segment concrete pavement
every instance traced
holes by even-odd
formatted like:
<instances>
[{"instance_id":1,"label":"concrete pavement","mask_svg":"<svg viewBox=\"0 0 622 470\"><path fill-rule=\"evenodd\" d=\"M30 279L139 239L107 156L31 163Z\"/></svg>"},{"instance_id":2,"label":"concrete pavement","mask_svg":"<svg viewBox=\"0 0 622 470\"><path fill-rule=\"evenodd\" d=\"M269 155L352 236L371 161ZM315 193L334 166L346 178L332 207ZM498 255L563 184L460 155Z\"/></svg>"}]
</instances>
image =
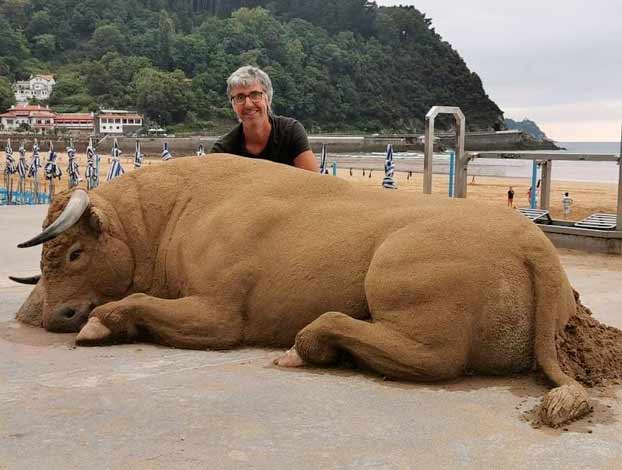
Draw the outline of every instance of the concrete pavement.
<instances>
[{"instance_id":1,"label":"concrete pavement","mask_svg":"<svg viewBox=\"0 0 622 470\"><path fill-rule=\"evenodd\" d=\"M144 344L75 349L73 334L58 335L19 324L12 317L31 288L13 284L5 278L8 274L29 275L38 272L39 248L19 250L14 246L38 232L45 213L45 207L0 207L0 469L176 469L305 469L516 468L613 469L622 466L622 405L616 397L622 386L589 391L597 408L592 416L559 430L534 429L522 416L536 405L548 388L537 375L496 378L469 377L456 382L432 385L384 381L378 376L347 370L312 369L282 370L271 366L271 359L281 351L246 349L227 352L177 350ZM622 257L565 252L561 256L572 282L600 320L622 328Z\"/></svg>"}]
</instances>

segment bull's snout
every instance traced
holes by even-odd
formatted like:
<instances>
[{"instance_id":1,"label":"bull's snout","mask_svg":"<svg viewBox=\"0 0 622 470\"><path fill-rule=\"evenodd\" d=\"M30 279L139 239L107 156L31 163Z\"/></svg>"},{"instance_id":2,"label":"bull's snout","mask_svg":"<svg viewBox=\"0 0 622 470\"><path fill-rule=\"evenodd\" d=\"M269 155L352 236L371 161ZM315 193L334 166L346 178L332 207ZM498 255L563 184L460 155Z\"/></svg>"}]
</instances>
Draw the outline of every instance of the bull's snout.
<instances>
[{"instance_id":1,"label":"bull's snout","mask_svg":"<svg viewBox=\"0 0 622 470\"><path fill-rule=\"evenodd\" d=\"M87 322L90 311L94 308L93 304L70 305L66 304L57 308L50 317L44 319L44 327L47 331L56 332L79 332L82 327Z\"/></svg>"}]
</instances>

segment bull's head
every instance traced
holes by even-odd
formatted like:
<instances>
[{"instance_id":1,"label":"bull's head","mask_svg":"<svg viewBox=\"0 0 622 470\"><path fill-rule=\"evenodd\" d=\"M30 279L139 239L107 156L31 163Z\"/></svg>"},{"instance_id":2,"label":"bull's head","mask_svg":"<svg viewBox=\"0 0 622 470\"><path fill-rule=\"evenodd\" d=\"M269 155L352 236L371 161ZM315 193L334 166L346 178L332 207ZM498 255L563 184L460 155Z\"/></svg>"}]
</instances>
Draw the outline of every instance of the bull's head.
<instances>
[{"instance_id":1,"label":"bull's head","mask_svg":"<svg viewBox=\"0 0 622 470\"><path fill-rule=\"evenodd\" d=\"M36 287L18 313L18 318L32 324L37 324L37 314L41 319L40 323L47 331L64 332L79 331L87 320L90 312L95 306L124 297L132 283L134 261L130 250L122 236L122 231L110 219L104 210L94 206L85 190L77 189L72 192L70 197L64 194L57 197L48 212L44 230L38 235L17 246L21 248L43 244L41 265L42 273L41 277L14 279L19 282L36 283Z\"/></svg>"}]
</instances>

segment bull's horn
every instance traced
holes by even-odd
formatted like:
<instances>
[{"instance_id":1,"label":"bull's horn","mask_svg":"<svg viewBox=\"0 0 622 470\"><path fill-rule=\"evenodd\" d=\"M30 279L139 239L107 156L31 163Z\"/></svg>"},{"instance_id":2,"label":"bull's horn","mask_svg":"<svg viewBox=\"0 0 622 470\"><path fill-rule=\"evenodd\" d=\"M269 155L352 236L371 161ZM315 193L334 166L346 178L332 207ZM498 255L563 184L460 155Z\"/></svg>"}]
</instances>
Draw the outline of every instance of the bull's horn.
<instances>
[{"instance_id":1,"label":"bull's horn","mask_svg":"<svg viewBox=\"0 0 622 470\"><path fill-rule=\"evenodd\" d=\"M66 206L58 218L42 232L33 238L17 245L20 248L30 247L43 243L56 237L74 225L78 221L89 205L89 197L85 190L78 189L73 192Z\"/></svg>"},{"instance_id":2,"label":"bull's horn","mask_svg":"<svg viewBox=\"0 0 622 470\"><path fill-rule=\"evenodd\" d=\"M28 277L23 277L9 276L9 279L15 282L22 284L26 284L33 285L37 284L41 277L41 275L40 274Z\"/></svg>"}]
</instances>

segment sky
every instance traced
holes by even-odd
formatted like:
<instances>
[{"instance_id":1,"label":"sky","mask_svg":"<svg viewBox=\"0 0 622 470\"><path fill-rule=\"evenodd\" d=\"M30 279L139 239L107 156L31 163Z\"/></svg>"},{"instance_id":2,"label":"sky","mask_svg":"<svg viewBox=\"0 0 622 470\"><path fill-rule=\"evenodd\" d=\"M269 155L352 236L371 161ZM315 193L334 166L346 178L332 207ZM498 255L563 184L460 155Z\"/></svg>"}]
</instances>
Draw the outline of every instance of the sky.
<instances>
[{"instance_id":1,"label":"sky","mask_svg":"<svg viewBox=\"0 0 622 470\"><path fill-rule=\"evenodd\" d=\"M514 1L484 0L407 0L403 1L375 0L378 5L412 5L431 19L436 32L458 52L471 70L481 77L486 94L504 111L504 117L519 120L528 118L536 122L549 138L559 141L620 141L622 119L622 0L518 0ZM452 103L437 103L444 106Z\"/></svg>"}]
</instances>

